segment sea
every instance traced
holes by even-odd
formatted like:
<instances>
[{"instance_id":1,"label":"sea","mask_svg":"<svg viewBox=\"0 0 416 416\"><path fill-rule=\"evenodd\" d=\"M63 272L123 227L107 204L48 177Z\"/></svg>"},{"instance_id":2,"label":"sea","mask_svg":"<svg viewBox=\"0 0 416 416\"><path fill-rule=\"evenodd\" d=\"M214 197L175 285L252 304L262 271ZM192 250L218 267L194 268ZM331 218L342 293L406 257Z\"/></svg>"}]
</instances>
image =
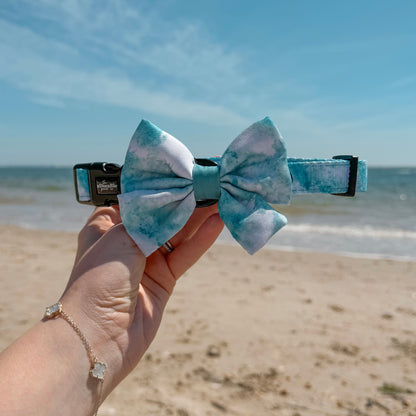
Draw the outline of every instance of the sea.
<instances>
[{"instance_id":1,"label":"sea","mask_svg":"<svg viewBox=\"0 0 416 416\"><path fill-rule=\"evenodd\" d=\"M385 258L416 262L416 167L382 168L369 168L368 177L368 192L359 193L353 198L316 194L293 196L290 206L279 206L275 207L288 218L288 225L276 234L267 245L271 248L293 251L315 251L370 258ZM74 189L72 167L21 167L0 167L0 223L16 225L31 229L79 232L93 208L76 202ZM226 243L232 243L231 237L225 230L219 239Z\"/></svg>"}]
</instances>

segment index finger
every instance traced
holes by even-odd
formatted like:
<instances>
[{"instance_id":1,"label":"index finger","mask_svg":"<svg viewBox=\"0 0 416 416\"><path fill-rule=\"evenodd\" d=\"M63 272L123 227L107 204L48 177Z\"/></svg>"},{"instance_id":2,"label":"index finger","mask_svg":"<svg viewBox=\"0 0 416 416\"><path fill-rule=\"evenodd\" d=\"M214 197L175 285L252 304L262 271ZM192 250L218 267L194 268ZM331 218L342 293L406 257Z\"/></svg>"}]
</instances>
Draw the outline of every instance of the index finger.
<instances>
[{"instance_id":1,"label":"index finger","mask_svg":"<svg viewBox=\"0 0 416 416\"><path fill-rule=\"evenodd\" d=\"M174 236L169 240L170 244L175 248L179 247L182 244L186 241L192 238L195 233L206 220L208 218L214 214L218 213L218 209L217 204L206 207L200 208L196 208L187 222L183 228Z\"/></svg>"},{"instance_id":2,"label":"index finger","mask_svg":"<svg viewBox=\"0 0 416 416\"><path fill-rule=\"evenodd\" d=\"M167 256L167 262L172 273L176 280L198 260L210 247L215 241L223 229L224 225L218 213L211 213L198 227L192 235L192 236L184 241Z\"/></svg>"}]
</instances>

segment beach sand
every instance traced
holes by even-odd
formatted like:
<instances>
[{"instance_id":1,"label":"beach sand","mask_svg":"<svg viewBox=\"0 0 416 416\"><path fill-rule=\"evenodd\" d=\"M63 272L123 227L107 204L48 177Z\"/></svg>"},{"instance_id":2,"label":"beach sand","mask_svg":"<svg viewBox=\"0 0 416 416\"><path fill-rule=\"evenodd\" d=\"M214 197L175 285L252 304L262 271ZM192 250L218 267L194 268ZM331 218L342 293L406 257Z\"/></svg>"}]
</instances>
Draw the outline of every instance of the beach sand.
<instances>
[{"instance_id":1,"label":"beach sand","mask_svg":"<svg viewBox=\"0 0 416 416\"><path fill-rule=\"evenodd\" d=\"M203 415L289 415L356 416L371 415L416 415L416 263L387 260L360 259L320 253L282 252L265 248L254 256L249 256L239 247L216 244L179 282L169 303L159 332L152 346L139 365L108 398L101 408L99 415L159 415L196 416ZM76 234L28 230L10 226L0 226L0 261L2 272L0 283L0 349L4 348L41 318L46 306L55 302L65 285L71 269L76 247Z\"/></svg>"}]
</instances>

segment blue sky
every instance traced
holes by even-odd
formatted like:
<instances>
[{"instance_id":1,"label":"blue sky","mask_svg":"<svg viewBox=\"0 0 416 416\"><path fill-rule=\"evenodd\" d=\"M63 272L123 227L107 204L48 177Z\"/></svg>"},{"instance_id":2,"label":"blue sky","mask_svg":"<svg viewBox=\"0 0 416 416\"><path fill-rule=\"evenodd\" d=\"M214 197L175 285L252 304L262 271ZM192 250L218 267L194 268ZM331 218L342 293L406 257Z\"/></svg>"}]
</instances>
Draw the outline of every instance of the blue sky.
<instances>
[{"instance_id":1,"label":"blue sky","mask_svg":"<svg viewBox=\"0 0 416 416\"><path fill-rule=\"evenodd\" d=\"M0 164L65 165L93 161L122 162L131 136L142 117L148 119L184 142L197 157L220 155L233 138L249 125L267 115L271 117L284 137L290 157L330 157L336 154L355 154L368 160L370 165L416 165L416 1L299 1L173 1L1 0L0 8Z\"/></svg>"}]
</instances>

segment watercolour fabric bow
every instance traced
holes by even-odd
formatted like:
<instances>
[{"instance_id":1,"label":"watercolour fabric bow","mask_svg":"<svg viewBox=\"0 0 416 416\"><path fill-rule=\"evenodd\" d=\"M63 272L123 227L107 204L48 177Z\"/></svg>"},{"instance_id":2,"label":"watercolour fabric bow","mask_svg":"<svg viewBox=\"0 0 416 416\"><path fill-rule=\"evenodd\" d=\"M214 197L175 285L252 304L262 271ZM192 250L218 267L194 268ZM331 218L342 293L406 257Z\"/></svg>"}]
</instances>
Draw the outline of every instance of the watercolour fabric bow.
<instances>
[{"instance_id":1,"label":"watercolour fabric bow","mask_svg":"<svg viewBox=\"0 0 416 416\"><path fill-rule=\"evenodd\" d=\"M172 136L145 120L141 121L130 142L121 176L121 193L118 197L122 221L128 233L147 257L176 234L184 226L196 207L196 199L218 199L218 209L220 217L235 239L251 254L259 250L287 221L284 216L272 208L269 204L288 204L291 196L291 178L288 166L285 146L278 131L271 120L267 117L250 126L235 139L217 162L218 166L197 166L195 159L186 146Z\"/></svg>"}]
</instances>

